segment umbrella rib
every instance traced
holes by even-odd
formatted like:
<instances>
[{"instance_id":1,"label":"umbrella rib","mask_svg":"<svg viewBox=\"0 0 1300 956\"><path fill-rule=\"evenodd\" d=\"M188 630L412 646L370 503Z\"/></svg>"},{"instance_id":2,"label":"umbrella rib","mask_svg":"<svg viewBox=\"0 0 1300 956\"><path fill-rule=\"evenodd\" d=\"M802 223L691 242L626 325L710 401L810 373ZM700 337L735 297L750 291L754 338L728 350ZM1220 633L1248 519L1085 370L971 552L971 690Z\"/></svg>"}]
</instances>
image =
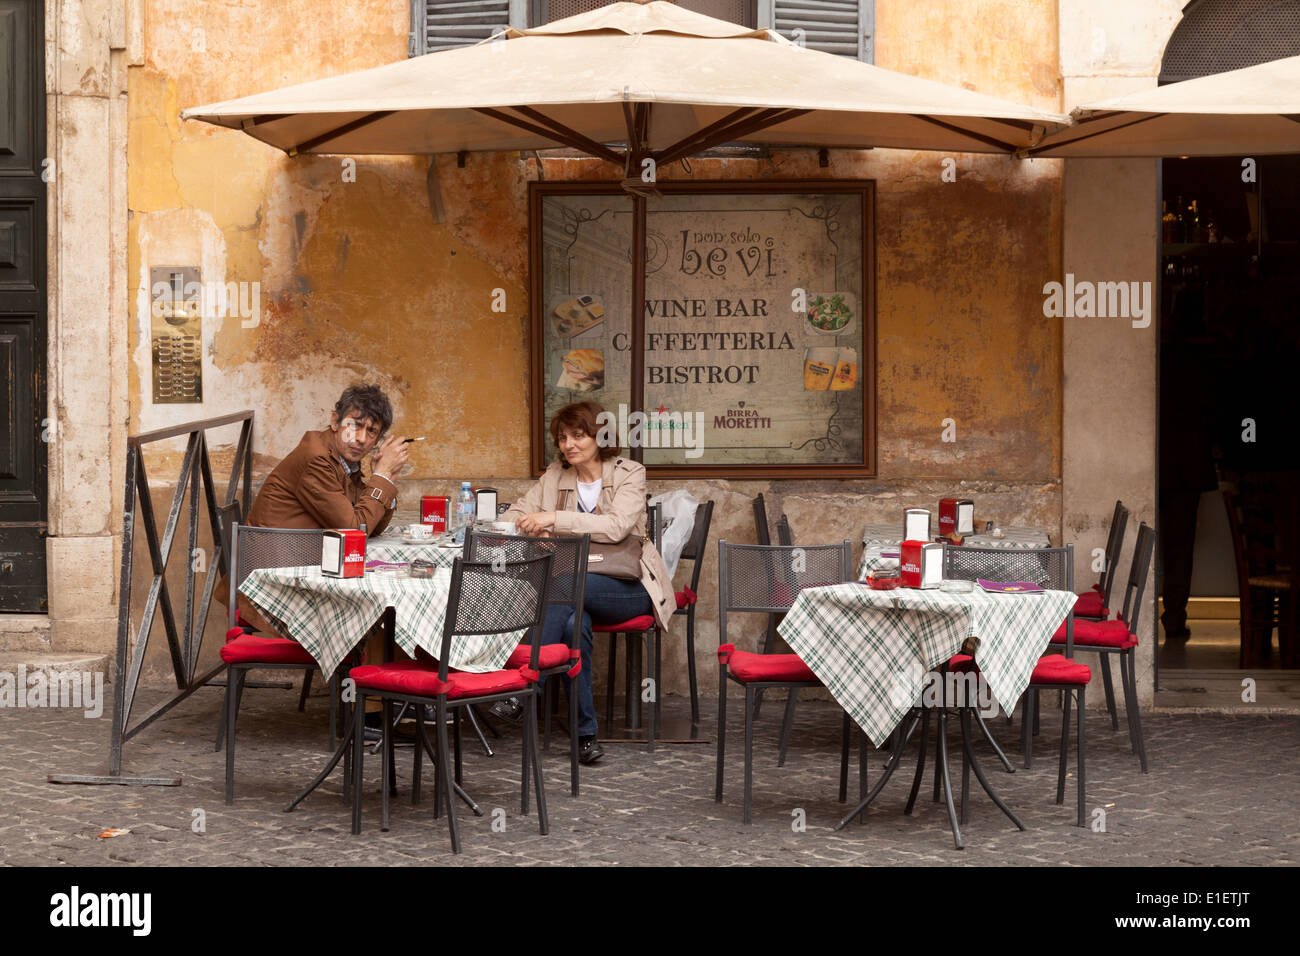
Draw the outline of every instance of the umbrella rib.
<instances>
[{"instance_id":1,"label":"umbrella rib","mask_svg":"<svg viewBox=\"0 0 1300 956\"><path fill-rule=\"evenodd\" d=\"M712 147L797 118L813 111L790 109L768 109L748 118L741 118L720 128L711 127L668 148L659 156L659 162L666 163L674 161L691 152L701 152Z\"/></svg>"},{"instance_id":2,"label":"umbrella rib","mask_svg":"<svg viewBox=\"0 0 1300 956\"><path fill-rule=\"evenodd\" d=\"M1010 153L1015 151L1016 147L1010 144L992 137L923 114L910 114L914 118L969 137L985 144Z\"/></svg>"},{"instance_id":3,"label":"umbrella rib","mask_svg":"<svg viewBox=\"0 0 1300 956\"><path fill-rule=\"evenodd\" d=\"M313 150L323 142L342 136L391 116L395 111L389 111L374 112L359 118L334 129L318 135L289 148L287 152L292 156Z\"/></svg>"},{"instance_id":4,"label":"umbrella rib","mask_svg":"<svg viewBox=\"0 0 1300 956\"><path fill-rule=\"evenodd\" d=\"M661 162L670 162L686 152L692 149L694 143L704 140L716 131L730 126L759 111L757 107L746 107L737 109L711 124L698 130L674 144L663 149L658 154Z\"/></svg>"},{"instance_id":5,"label":"umbrella rib","mask_svg":"<svg viewBox=\"0 0 1300 956\"><path fill-rule=\"evenodd\" d=\"M520 114L543 125L531 127L530 131L539 133L617 164L621 164L625 161L617 152L540 112L528 106L511 107ZM481 108L475 111L528 130L530 125L496 109Z\"/></svg>"},{"instance_id":6,"label":"umbrella rib","mask_svg":"<svg viewBox=\"0 0 1300 956\"><path fill-rule=\"evenodd\" d=\"M1278 114L1283 118L1296 123L1300 124L1300 114Z\"/></svg>"},{"instance_id":7,"label":"umbrella rib","mask_svg":"<svg viewBox=\"0 0 1300 956\"><path fill-rule=\"evenodd\" d=\"M1025 156L1030 157L1041 152L1085 141L1094 137L1136 125L1166 116L1166 113L1154 113L1120 124L1091 132L1074 138L1056 142L1049 145L1040 145L1025 151Z\"/></svg>"}]
</instances>

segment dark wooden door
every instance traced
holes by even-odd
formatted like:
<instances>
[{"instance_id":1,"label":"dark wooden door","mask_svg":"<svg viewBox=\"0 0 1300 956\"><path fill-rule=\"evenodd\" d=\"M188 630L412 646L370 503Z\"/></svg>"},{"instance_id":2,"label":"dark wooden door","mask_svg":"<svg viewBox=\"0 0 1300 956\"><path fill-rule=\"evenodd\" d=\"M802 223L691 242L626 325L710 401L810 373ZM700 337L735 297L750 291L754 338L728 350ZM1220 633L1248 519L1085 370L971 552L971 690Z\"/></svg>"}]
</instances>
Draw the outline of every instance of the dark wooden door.
<instances>
[{"instance_id":1,"label":"dark wooden door","mask_svg":"<svg viewBox=\"0 0 1300 956\"><path fill-rule=\"evenodd\" d=\"M46 566L48 443L58 437L46 418L46 183L58 173L46 159L42 0L0 0L0 368L3 372L3 391L0 400L0 612L46 612Z\"/></svg>"}]
</instances>

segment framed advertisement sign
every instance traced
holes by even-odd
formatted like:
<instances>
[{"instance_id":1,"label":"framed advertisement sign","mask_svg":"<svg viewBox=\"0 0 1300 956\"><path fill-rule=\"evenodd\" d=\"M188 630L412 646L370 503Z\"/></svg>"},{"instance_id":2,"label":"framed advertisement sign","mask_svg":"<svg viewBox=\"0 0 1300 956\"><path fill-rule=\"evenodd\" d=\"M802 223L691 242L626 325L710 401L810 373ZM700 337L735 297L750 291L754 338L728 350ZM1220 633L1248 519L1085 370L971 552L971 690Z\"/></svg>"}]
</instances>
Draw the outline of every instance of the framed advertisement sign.
<instances>
[{"instance_id":1,"label":"framed advertisement sign","mask_svg":"<svg viewBox=\"0 0 1300 956\"><path fill-rule=\"evenodd\" d=\"M651 476L746 476L763 477L872 476L875 472L874 184L868 181L658 183L646 203L644 336L633 336L633 205L619 184L532 184L530 190L533 465L541 471L553 455L546 425L557 410L572 401L593 400L607 410L608 437L646 464ZM629 381L636 348L645 374L639 391ZM642 392L644 408L632 408L633 391Z\"/></svg>"}]
</instances>

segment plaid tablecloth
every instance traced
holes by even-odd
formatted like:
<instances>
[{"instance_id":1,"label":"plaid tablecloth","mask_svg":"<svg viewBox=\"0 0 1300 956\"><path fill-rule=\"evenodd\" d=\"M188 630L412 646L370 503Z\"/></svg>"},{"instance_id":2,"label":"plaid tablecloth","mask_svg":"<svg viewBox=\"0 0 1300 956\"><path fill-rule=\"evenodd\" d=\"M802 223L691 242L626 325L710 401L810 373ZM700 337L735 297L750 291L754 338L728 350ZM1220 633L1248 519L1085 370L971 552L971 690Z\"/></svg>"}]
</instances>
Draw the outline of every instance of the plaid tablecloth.
<instances>
[{"instance_id":1,"label":"plaid tablecloth","mask_svg":"<svg viewBox=\"0 0 1300 956\"><path fill-rule=\"evenodd\" d=\"M1076 600L1076 595L1064 591L1012 594L988 594L978 589L961 595L935 590L901 589L880 592L852 583L801 591L779 628L779 633L877 745L882 744L909 709L918 704L927 674L958 652L968 636L976 638L976 661L996 701L1010 711L1025 689L1035 665Z\"/></svg>"},{"instance_id":2,"label":"plaid tablecloth","mask_svg":"<svg viewBox=\"0 0 1300 956\"><path fill-rule=\"evenodd\" d=\"M897 570L899 566L898 544L888 546L868 546L864 548L858 568L857 576L858 580L864 580L870 572L887 569ZM884 556L883 552L888 552L895 556L889 557Z\"/></svg>"},{"instance_id":3,"label":"plaid tablecloth","mask_svg":"<svg viewBox=\"0 0 1300 956\"><path fill-rule=\"evenodd\" d=\"M324 673L331 674L391 605L395 610L395 643L413 657L420 648L437 658L441 650L443 624L450 587L450 558L446 567L438 567L432 578L411 578L404 575L368 573L362 578L347 579L324 576L318 567L263 569L253 571L239 588L263 613L297 641L315 658ZM502 668L523 636L523 631L501 635L453 635L448 664L461 670L481 673ZM439 550L422 547L421 552Z\"/></svg>"},{"instance_id":4,"label":"plaid tablecloth","mask_svg":"<svg viewBox=\"0 0 1300 956\"><path fill-rule=\"evenodd\" d=\"M374 560L397 563L408 563L417 558L429 561L437 567L451 567L455 559L461 557L463 552L462 548L444 548L431 545L407 545L399 538L382 537L368 539L366 557L368 562Z\"/></svg>"},{"instance_id":5,"label":"plaid tablecloth","mask_svg":"<svg viewBox=\"0 0 1300 956\"><path fill-rule=\"evenodd\" d=\"M965 536L964 545L988 548L1019 549L1050 548L1050 539L1047 533L1037 528L1022 526L1001 527L1002 538L989 533L981 533Z\"/></svg>"}]
</instances>

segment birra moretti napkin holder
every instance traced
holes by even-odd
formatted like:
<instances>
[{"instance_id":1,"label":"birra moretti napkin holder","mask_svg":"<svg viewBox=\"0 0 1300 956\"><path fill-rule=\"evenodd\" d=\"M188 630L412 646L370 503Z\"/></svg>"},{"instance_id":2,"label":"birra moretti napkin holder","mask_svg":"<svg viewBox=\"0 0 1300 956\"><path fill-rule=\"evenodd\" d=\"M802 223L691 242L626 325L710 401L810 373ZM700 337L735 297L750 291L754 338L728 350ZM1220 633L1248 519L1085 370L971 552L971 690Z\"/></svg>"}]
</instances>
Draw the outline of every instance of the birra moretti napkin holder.
<instances>
[{"instance_id":1,"label":"birra moretti napkin holder","mask_svg":"<svg viewBox=\"0 0 1300 956\"><path fill-rule=\"evenodd\" d=\"M904 540L900 546L900 578L902 587L917 588L938 588L942 582L943 558L943 544L914 540Z\"/></svg>"},{"instance_id":2,"label":"birra moretti napkin holder","mask_svg":"<svg viewBox=\"0 0 1300 956\"><path fill-rule=\"evenodd\" d=\"M967 499L945 498L940 500L939 517L939 527L941 536L950 536L954 534L962 536L974 533L974 502Z\"/></svg>"},{"instance_id":3,"label":"birra moretti napkin holder","mask_svg":"<svg viewBox=\"0 0 1300 956\"><path fill-rule=\"evenodd\" d=\"M932 515L928 509L909 508L905 511L902 541L916 541L927 542L932 540L933 536L931 528Z\"/></svg>"},{"instance_id":4,"label":"birra moretti napkin holder","mask_svg":"<svg viewBox=\"0 0 1300 956\"><path fill-rule=\"evenodd\" d=\"M358 578L365 575L366 533L358 529L340 529L323 531L321 567L323 575L344 578Z\"/></svg>"}]
</instances>

